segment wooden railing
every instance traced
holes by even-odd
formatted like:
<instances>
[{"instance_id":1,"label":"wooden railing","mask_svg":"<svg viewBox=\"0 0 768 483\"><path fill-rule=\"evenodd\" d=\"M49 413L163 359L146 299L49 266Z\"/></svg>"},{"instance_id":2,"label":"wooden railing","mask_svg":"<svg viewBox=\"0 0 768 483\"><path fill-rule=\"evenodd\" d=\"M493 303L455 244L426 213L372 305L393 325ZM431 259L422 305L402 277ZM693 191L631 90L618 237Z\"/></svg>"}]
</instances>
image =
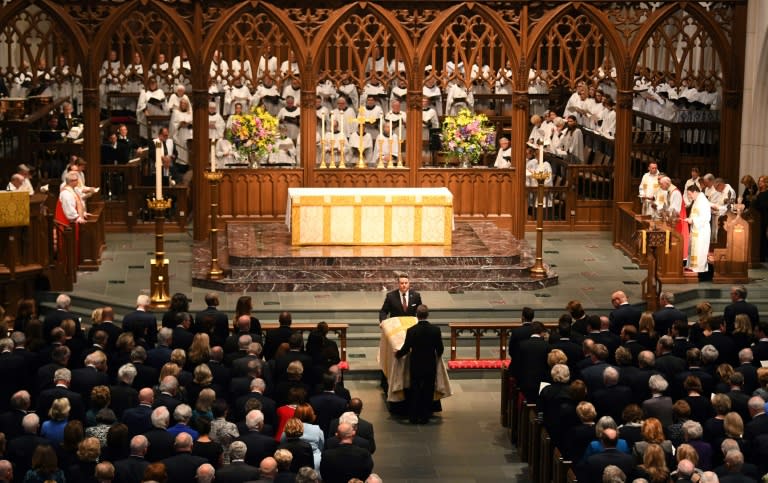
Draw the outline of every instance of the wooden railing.
<instances>
[{"instance_id":1,"label":"wooden railing","mask_svg":"<svg viewBox=\"0 0 768 483\"><path fill-rule=\"evenodd\" d=\"M339 341L338 345L339 347L341 361L347 361L347 332L350 324L342 323L328 323L329 333L332 333L336 335ZM303 336L305 332L309 332L317 328L317 324L307 323L292 323L290 327L293 331L299 331ZM280 325L273 323L263 323L261 326L264 331L278 328Z\"/></svg>"},{"instance_id":2,"label":"wooden railing","mask_svg":"<svg viewBox=\"0 0 768 483\"><path fill-rule=\"evenodd\" d=\"M469 323L457 323L453 322L449 323L451 352L450 361L465 360L477 360L485 359L481 355L482 340L490 341L491 339L495 352L498 347L498 356L493 358L504 361L507 357L507 347L509 335L513 329L521 326L521 322L487 322L480 321ZM471 335L474 340L474 359L458 358L458 345L460 336L466 333ZM552 331L557 329L557 322L545 322L544 327Z\"/></svg>"},{"instance_id":3,"label":"wooden railing","mask_svg":"<svg viewBox=\"0 0 768 483\"><path fill-rule=\"evenodd\" d=\"M646 266L645 256L640 253L639 245L636 237L636 233L644 228L646 224L642 217L634 211L634 202L617 202L614 214L614 222L613 245L624 252L635 263L642 267Z\"/></svg>"}]
</instances>

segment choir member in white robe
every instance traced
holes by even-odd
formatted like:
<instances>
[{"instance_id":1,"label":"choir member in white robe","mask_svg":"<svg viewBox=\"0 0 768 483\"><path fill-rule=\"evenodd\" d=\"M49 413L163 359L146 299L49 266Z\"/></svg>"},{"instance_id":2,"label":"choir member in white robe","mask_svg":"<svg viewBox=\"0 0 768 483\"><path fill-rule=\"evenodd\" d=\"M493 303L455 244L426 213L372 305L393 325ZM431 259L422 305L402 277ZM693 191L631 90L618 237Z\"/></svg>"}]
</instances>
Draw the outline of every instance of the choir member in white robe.
<instances>
[{"instance_id":1,"label":"choir member in white robe","mask_svg":"<svg viewBox=\"0 0 768 483\"><path fill-rule=\"evenodd\" d=\"M533 176L534 173L542 171L547 172L548 176L544 181L544 186L550 187L553 186L553 177L551 165L548 161L540 161L538 157L538 151L529 147L526 150L526 155L528 159L526 163L526 187L534 188L538 187L538 182ZM529 207L535 208L536 196L536 192L532 190L528 192L528 201ZM552 198L550 193L544 197L544 207L552 207Z\"/></svg>"},{"instance_id":2,"label":"choir member in white robe","mask_svg":"<svg viewBox=\"0 0 768 483\"><path fill-rule=\"evenodd\" d=\"M407 121L406 112L401 109L401 102L398 100L393 100L390 111L384 116L385 123L391 121L393 126L393 132L397 133L400 139L405 140L406 136L406 127Z\"/></svg>"},{"instance_id":3,"label":"choir member in white robe","mask_svg":"<svg viewBox=\"0 0 768 483\"><path fill-rule=\"evenodd\" d=\"M330 111L330 117L326 120L330 123L331 121L335 120L339 121L344 117L344 135L349 136L354 130L355 132L357 126L354 120L356 118L355 111L348 106L346 99L341 95L336 102L337 107ZM326 127L331 127L328 123Z\"/></svg>"},{"instance_id":4,"label":"choir member in white robe","mask_svg":"<svg viewBox=\"0 0 768 483\"><path fill-rule=\"evenodd\" d=\"M282 62L280 68L280 74L282 78L295 77L297 79L300 74L299 66L295 59L295 53L291 49L288 54L288 59Z\"/></svg>"},{"instance_id":5,"label":"choir member in white robe","mask_svg":"<svg viewBox=\"0 0 768 483\"><path fill-rule=\"evenodd\" d=\"M177 84L174 89L174 92L169 96L168 101L168 110L173 111L178 110L181 99L186 99L189 103L189 98L186 94L186 87L182 84Z\"/></svg>"},{"instance_id":6,"label":"choir member in white robe","mask_svg":"<svg viewBox=\"0 0 768 483\"><path fill-rule=\"evenodd\" d=\"M494 84L494 93L502 95L511 95L513 88L512 83L513 73L511 67L511 62L508 61L506 67L499 70L496 76ZM507 113L511 112L512 106L511 99L504 99L502 102L502 113Z\"/></svg>"},{"instance_id":7,"label":"choir member in white robe","mask_svg":"<svg viewBox=\"0 0 768 483\"><path fill-rule=\"evenodd\" d=\"M342 82L338 89L339 96L343 96L346 100L348 105L351 105L354 110L357 111L359 107L360 103L359 95L357 86L351 82L350 76L344 75Z\"/></svg>"},{"instance_id":8,"label":"choir member in white robe","mask_svg":"<svg viewBox=\"0 0 768 483\"><path fill-rule=\"evenodd\" d=\"M285 82L282 91L281 95L283 99L287 99L291 95L294 99L294 103L297 107L301 105L301 89L300 80L297 78L292 78L289 82Z\"/></svg>"},{"instance_id":9,"label":"choir member in white robe","mask_svg":"<svg viewBox=\"0 0 768 483\"><path fill-rule=\"evenodd\" d=\"M132 63L126 66L125 73L126 80L124 88L125 92L136 93L140 93L144 86L144 69L140 53L135 51L133 55Z\"/></svg>"},{"instance_id":10,"label":"choir member in white robe","mask_svg":"<svg viewBox=\"0 0 768 483\"><path fill-rule=\"evenodd\" d=\"M548 141L544 144L551 144L552 136L555 130L555 126L554 121L558 116L554 110L549 110L544 113L541 129L543 130L544 138Z\"/></svg>"},{"instance_id":11,"label":"choir member in white robe","mask_svg":"<svg viewBox=\"0 0 768 483\"><path fill-rule=\"evenodd\" d=\"M422 90L423 96L429 99L430 103L440 117L442 115L443 109L442 93L438 85L434 76L430 76L425 79L423 88Z\"/></svg>"},{"instance_id":12,"label":"choir member in white robe","mask_svg":"<svg viewBox=\"0 0 768 483\"><path fill-rule=\"evenodd\" d=\"M165 91L170 91L172 84L172 73L171 66L167 60L164 53L158 53L157 60L150 68L150 74L158 79L158 86Z\"/></svg>"},{"instance_id":13,"label":"choir member in white robe","mask_svg":"<svg viewBox=\"0 0 768 483\"><path fill-rule=\"evenodd\" d=\"M187 89L191 92L192 88L191 83L191 78L192 72L191 67L191 63L188 57L186 50L182 49L181 54L174 57L171 66L171 71L173 76L177 82L184 84Z\"/></svg>"},{"instance_id":14,"label":"choir member in white robe","mask_svg":"<svg viewBox=\"0 0 768 483\"><path fill-rule=\"evenodd\" d=\"M276 117L281 107L281 98L278 90L270 76L265 76L262 83L257 87L256 91L251 100L251 107L256 106L263 105L266 111Z\"/></svg>"},{"instance_id":15,"label":"choir member in white robe","mask_svg":"<svg viewBox=\"0 0 768 483\"><path fill-rule=\"evenodd\" d=\"M657 191L659 187L659 181L660 175L657 163L651 162L648 166L648 172L643 175L639 186L638 195L642 204L642 214L646 215L651 214L651 207L650 203L655 200Z\"/></svg>"},{"instance_id":16,"label":"choir member in white robe","mask_svg":"<svg viewBox=\"0 0 768 483\"><path fill-rule=\"evenodd\" d=\"M281 128L294 143L298 136L300 129L300 111L299 107L295 105L295 101L292 95L285 98L286 104L278 113L277 117Z\"/></svg>"},{"instance_id":17,"label":"choir member in white robe","mask_svg":"<svg viewBox=\"0 0 768 483\"><path fill-rule=\"evenodd\" d=\"M716 178L712 185L713 188L708 199L710 203L713 215L712 220L711 235L713 243L717 241L719 226L719 219L726 214L727 210L731 204L735 203L737 196L735 190L721 178Z\"/></svg>"},{"instance_id":18,"label":"choir member in white robe","mask_svg":"<svg viewBox=\"0 0 768 483\"><path fill-rule=\"evenodd\" d=\"M693 202L693 199L689 196L688 187L692 185L697 186L701 191L702 185L701 186L700 172L697 167L691 167L691 178L687 180L684 186L684 192L683 194L685 202L686 208L689 209Z\"/></svg>"},{"instance_id":19,"label":"choir member in white robe","mask_svg":"<svg viewBox=\"0 0 768 483\"><path fill-rule=\"evenodd\" d=\"M376 103L374 96L369 96L366 101L363 113L364 117L367 119L365 127L366 132L369 132L373 138L377 138L380 134L378 130L379 126L378 119L383 117L384 113L380 105Z\"/></svg>"},{"instance_id":20,"label":"choir member in white robe","mask_svg":"<svg viewBox=\"0 0 768 483\"><path fill-rule=\"evenodd\" d=\"M322 97L323 105L329 109L333 109L336 104L337 99L339 95L332 81L328 79L324 79L319 82L316 88L316 94Z\"/></svg>"},{"instance_id":21,"label":"choir member in white robe","mask_svg":"<svg viewBox=\"0 0 768 483\"><path fill-rule=\"evenodd\" d=\"M234 108L232 114L227 118L225 126L225 129L229 130L231 126L234 116L239 116L243 115L244 111L242 103L238 102L234 104Z\"/></svg>"},{"instance_id":22,"label":"choir member in white robe","mask_svg":"<svg viewBox=\"0 0 768 483\"><path fill-rule=\"evenodd\" d=\"M366 64L365 73L370 74L371 72L375 72L379 75L383 74L385 70L387 65L386 60L381 52L380 47L374 46L371 57L367 58Z\"/></svg>"},{"instance_id":23,"label":"choir member in white robe","mask_svg":"<svg viewBox=\"0 0 768 483\"><path fill-rule=\"evenodd\" d=\"M360 103L363 104L367 103L368 98L373 97L375 101L384 112L388 109L388 102L386 89L376 77L368 80L364 87L360 96Z\"/></svg>"},{"instance_id":24,"label":"choir member in white robe","mask_svg":"<svg viewBox=\"0 0 768 483\"><path fill-rule=\"evenodd\" d=\"M222 116L218 112L216 102L209 102L208 117L208 126L209 140L216 140L224 137L225 126L225 122Z\"/></svg>"},{"instance_id":25,"label":"choir member in white robe","mask_svg":"<svg viewBox=\"0 0 768 483\"><path fill-rule=\"evenodd\" d=\"M599 133L606 138L613 139L615 135L616 123L615 101L611 97L606 97L603 103L605 108L602 113L600 125L599 129Z\"/></svg>"},{"instance_id":26,"label":"choir member in white robe","mask_svg":"<svg viewBox=\"0 0 768 483\"><path fill-rule=\"evenodd\" d=\"M709 203L706 198L694 184L688 187L689 196L694 200L686 221L691 227L690 240L689 269L697 273L707 272L708 268L707 261L710 243L710 231L711 211Z\"/></svg>"},{"instance_id":27,"label":"choir member in white robe","mask_svg":"<svg viewBox=\"0 0 768 483\"><path fill-rule=\"evenodd\" d=\"M65 98L73 99L73 73L66 61L66 57L60 54L57 58L56 64L51 68L52 86L53 95L54 99Z\"/></svg>"},{"instance_id":28,"label":"choir member in white robe","mask_svg":"<svg viewBox=\"0 0 768 483\"><path fill-rule=\"evenodd\" d=\"M276 77L278 66L277 57L273 54L271 45L267 45L264 54L260 56L257 71L257 78L254 80L262 79L265 77Z\"/></svg>"},{"instance_id":29,"label":"choir member in white robe","mask_svg":"<svg viewBox=\"0 0 768 483\"><path fill-rule=\"evenodd\" d=\"M422 100L422 160L427 163L431 162L430 139L431 130L439 128L440 124L437 112L431 104L429 98L423 95Z\"/></svg>"},{"instance_id":30,"label":"choir member in white robe","mask_svg":"<svg viewBox=\"0 0 768 483\"><path fill-rule=\"evenodd\" d=\"M496 158L494 163L494 167L496 168L507 169L512 167L511 159L511 154L510 140L505 136L499 137L499 145Z\"/></svg>"},{"instance_id":31,"label":"choir member in white robe","mask_svg":"<svg viewBox=\"0 0 768 483\"><path fill-rule=\"evenodd\" d=\"M100 83L100 105L105 106L109 106L108 92L120 92L122 79L122 63L118 58L117 52L111 49L108 59L103 62L99 73ZM11 97L19 97L12 92Z\"/></svg>"},{"instance_id":32,"label":"choir member in white robe","mask_svg":"<svg viewBox=\"0 0 768 483\"><path fill-rule=\"evenodd\" d=\"M474 98L472 92L467 90L465 87L454 82L450 82L446 91L446 112L450 115L456 116L460 110L464 108L472 110L474 105Z\"/></svg>"},{"instance_id":33,"label":"choir member in white robe","mask_svg":"<svg viewBox=\"0 0 768 483\"><path fill-rule=\"evenodd\" d=\"M215 49L209 68L209 77L214 85L215 84L217 88L217 92L223 92L228 83L229 71L229 66L227 61L222 58L221 51Z\"/></svg>"},{"instance_id":34,"label":"choir member in white robe","mask_svg":"<svg viewBox=\"0 0 768 483\"><path fill-rule=\"evenodd\" d=\"M182 174L187 172L190 167L189 165L190 157L188 141L193 138L193 117L189 102L185 99L181 99L178 110L176 110L172 113L170 123L170 133L176 145L178 152L178 156L175 162L178 170Z\"/></svg>"},{"instance_id":35,"label":"choir member in white robe","mask_svg":"<svg viewBox=\"0 0 768 483\"><path fill-rule=\"evenodd\" d=\"M392 109L392 103L396 100L401 102L401 104L406 101L407 90L407 86L405 80L401 78L398 78L396 84L391 89L389 101L390 109Z\"/></svg>"},{"instance_id":36,"label":"choir member in white robe","mask_svg":"<svg viewBox=\"0 0 768 483\"><path fill-rule=\"evenodd\" d=\"M296 164L296 150L294 141L286 135L285 131L281 129L281 136L277 141L275 147L275 151L269 154L267 163L271 164L288 165L292 166Z\"/></svg>"},{"instance_id":37,"label":"choir member in white robe","mask_svg":"<svg viewBox=\"0 0 768 483\"><path fill-rule=\"evenodd\" d=\"M237 59L233 59L230 63L230 69L229 76L231 80L237 77L241 77L243 80L243 84L250 87L253 76L250 61L247 59L241 62L241 61Z\"/></svg>"},{"instance_id":38,"label":"choir member in white robe","mask_svg":"<svg viewBox=\"0 0 768 483\"><path fill-rule=\"evenodd\" d=\"M146 89L142 90L137 101L136 114L140 137L147 139L156 137L160 126L158 123L153 124L151 132L148 125L147 116L158 116L167 115L169 111L166 101L165 93L159 87L155 78L150 78Z\"/></svg>"},{"instance_id":39,"label":"choir member in white robe","mask_svg":"<svg viewBox=\"0 0 768 483\"><path fill-rule=\"evenodd\" d=\"M529 137L528 142L534 144L544 144L545 136L546 138L545 132L542 126L543 120L541 116L535 114L530 117L530 123L532 124L532 128Z\"/></svg>"},{"instance_id":40,"label":"choir member in white robe","mask_svg":"<svg viewBox=\"0 0 768 483\"><path fill-rule=\"evenodd\" d=\"M232 165L239 163L238 154L233 145L227 138L220 138L216 140L215 153L217 161L217 166L223 168L228 168L235 167Z\"/></svg>"},{"instance_id":41,"label":"choir member in white robe","mask_svg":"<svg viewBox=\"0 0 768 483\"><path fill-rule=\"evenodd\" d=\"M586 162L584 154L583 134L579 126L575 115L569 115L566 121L566 127L563 134L562 142L562 146L569 156L569 161L578 164L582 164Z\"/></svg>"},{"instance_id":42,"label":"choir member in white robe","mask_svg":"<svg viewBox=\"0 0 768 483\"><path fill-rule=\"evenodd\" d=\"M344 132L342 132L340 124L337 118L333 118L331 129L325 133L325 142L324 146L325 154L325 159L327 166L333 164L338 166L340 162L342 163L346 163L347 153L349 149L349 145L347 137Z\"/></svg>"},{"instance_id":43,"label":"choir member in white robe","mask_svg":"<svg viewBox=\"0 0 768 483\"><path fill-rule=\"evenodd\" d=\"M321 96L316 96L316 130L319 134L323 125L323 120L325 120L326 125L329 126L330 120L330 109L323 105Z\"/></svg>"},{"instance_id":44,"label":"choir member in white robe","mask_svg":"<svg viewBox=\"0 0 768 483\"><path fill-rule=\"evenodd\" d=\"M232 79L232 85L226 88L224 100L224 111L227 115L231 115L234 112L234 103L240 103L244 106L244 110L247 110L249 104L252 96L247 86L243 84L243 79L240 75Z\"/></svg>"}]
</instances>

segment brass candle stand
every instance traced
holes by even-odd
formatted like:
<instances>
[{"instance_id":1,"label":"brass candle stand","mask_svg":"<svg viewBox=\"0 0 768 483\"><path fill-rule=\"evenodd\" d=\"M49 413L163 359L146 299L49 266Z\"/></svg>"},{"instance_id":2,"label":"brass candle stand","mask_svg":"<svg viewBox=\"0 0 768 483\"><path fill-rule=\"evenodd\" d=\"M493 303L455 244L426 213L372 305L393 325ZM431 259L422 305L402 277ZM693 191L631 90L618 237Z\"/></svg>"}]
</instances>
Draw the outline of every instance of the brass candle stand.
<instances>
[{"instance_id":1,"label":"brass candle stand","mask_svg":"<svg viewBox=\"0 0 768 483\"><path fill-rule=\"evenodd\" d=\"M150 299L152 308L168 308L170 304L169 267L169 260L165 257L164 246L164 229L165 215L166 211L170 209L172 203L170 199L151 199L147 201L149 209L154 213L155 221L155 258L150 261L151 267L151 275L150 280L151 294Z\"/></svg>"},{"instance_id":2,"label":"brass candle stand","mask_svg":"<svg viewBox=\"0 0 768 483\"><path fill-rule=\"evenodd\" d=\"M210 233L211 264L208 273L208 278L212 280L217 280L222 278L224 274L218 263L218 218L219 196L219 184L224 174L220 172L204 171L204 176L209 181L211 194L211 210Z\"/></svg>"},{"instance_id":3,"label":"brass candle stand","mask_svg":"<svg viewBox=\"0 0 768 483\"><path fill-rule=\"evenodd\" d=\"M322 137L320 142L321 146L321 163L319 167L321 169L326 169L327 167L325 159L325 154L326 141L324 137Z\"/></svg>"},{"instance_id":4,"label":"brass candle stand","mask_svg":"<svg viewBox=\"0 0 768 483\"><path fill-rule=\"evenodd\" d=\"M378 156L378 162L376 168L381 169L385 168L385 165L383 159L383 152L384 140L382 139L378 139L377 141L379 145Z\"/></svg>"},{"instance_id":5,"label":"brass candle stand","mask_svg":"<svg viewBox=\"0 0 768 483\"><path fill-rule=\"evenodd\" d=\"M546 276L547 271L543 263L543 219L544 197L544 182L551 176L550 172L543 170L538 170L531 175L537 182L537 194L536 211L537 215L536 236L536 256L534 265L530 270L531 276L537 278L542 278Z\"/></svg>"},{"instance_id":6,"label":"brass candle stand","mask_svg":"<svg viewBox=\"0 0 768 483\"><path fill-rule=\"evenodd\" d=\"M389 148L389 160L386 168L390 168L390 169L395 167L395 165L393 161L393 147L394 141L390 134L389 140L388 138Z\"/></svg>"},{"instance_id":7,"label":"brass candle stand","mask_svg":"<svg viewBox=\"0 0 768 483\"><path fill-rule=\"evenodd\" d=\"M398 161L396 167L399 168L405 168L405 166L403 162L403 146L404 142L403 140L399 138L398 141Z\"/></svg>"}]
</instances>

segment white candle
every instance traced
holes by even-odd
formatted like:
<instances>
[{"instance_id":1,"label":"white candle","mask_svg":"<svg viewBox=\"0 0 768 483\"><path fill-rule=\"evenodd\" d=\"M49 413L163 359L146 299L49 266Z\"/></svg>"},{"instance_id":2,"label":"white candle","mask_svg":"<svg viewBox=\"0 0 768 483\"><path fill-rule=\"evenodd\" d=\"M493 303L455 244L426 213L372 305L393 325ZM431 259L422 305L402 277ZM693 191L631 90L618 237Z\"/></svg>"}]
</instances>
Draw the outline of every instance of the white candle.
<instances>
[{"instance_id":1,"label":"white candle","mask_svg":"<svg viewBox=\"0 0 768 483\"><path fill-rule=\"evenodd\" d=\"M211 172L215 172L216 170L216 161L215 146L216 142L215 140L211 140L210 158L211 168Z\"/></svg>"},{"instance_id":2,"label":"white candle","mask_svg":"<svg viewBox=\"0 0 768 483\"><path fill-rule=\"evenodd\" d=\"M163 199L162 188L162 172L163 168L162 153L162 146L161 142L158 138L155 142L156 157L155 161L156 177L156 199L161 200Z\"/></svg>"},{"instance_id":3,"label":"white candle","mask_svg":"<svg viewBox=\"0 0 768 483\"><path fill-rule=\"evenodd\" d=\"M341 121L340 124L340 130L343 134L345 132L344 129L344 119L345 117L343 113L341 113L340 116Z\"/></svg>"},{"instance_id":4,"label":"white candle","mask_svg":"<svg viewBox=\"0 0 768 483\"><path fill-rule=\"evenodd\" d=\"M393 126L391 118L389 121L389 135L392 136L393 134Z\"/></svg>"},{"instance_id":5,"label":"white candle","mask_svg":"<svg viewBox=\"0 0 768 483\"><path fill-rule=\"evenodd\" d=\"M403 124L402 120L402 116L401 115L400 120L398 126L398 141L401 141L402 139L402 124Z\"/></svg>"},{"instance_id":6,"label":"white candle","mask_svg":"<svg viewBox=\"0 0 768 483\"><path fill-rule=\"evenodd\" d=\"M325 135L325 116L323 113L321 120L321 139L324 139Z\"/></svg>"},{"instance_id":7,"label":"white candle","mask_svg":"<svg viewBox=\"0 0 768 483\"><path fill-rule=\"evenodd\" d=\"M543 165L543 156L544 152L543 148L543 144L541 145L539 145L539 164L540 166Z\"/></svg>"},{"instance_id":8,"label":"white candle","mask_svg":"<svg viewBox=\"0 0 768 483\"><path fill-rule=\"evenodd\" d=\"M383 134L383 117L384 116L380 117L380 122L379 133L382 134Z\"/></svg>"}]
</instances>

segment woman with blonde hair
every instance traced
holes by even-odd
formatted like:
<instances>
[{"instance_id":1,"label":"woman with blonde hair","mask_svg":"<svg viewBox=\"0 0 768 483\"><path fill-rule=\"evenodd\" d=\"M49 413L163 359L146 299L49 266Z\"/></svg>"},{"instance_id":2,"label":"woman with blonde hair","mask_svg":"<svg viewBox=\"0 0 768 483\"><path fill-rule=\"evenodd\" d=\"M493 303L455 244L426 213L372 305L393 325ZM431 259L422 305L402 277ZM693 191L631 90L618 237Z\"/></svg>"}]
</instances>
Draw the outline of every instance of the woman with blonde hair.
<instances>
[{"instance_id":1,"label":"woman with blonde hair","mask_svg":"<svg viewBox=\"0 0 768 483\"><path fill-rule=\"evenodd\" d=\"M204 388L199 393L196 399L192 417L192 423L193 427L196 420L203 417L209 421L213 421L213 413L212 408L216 398L216 392L210 388Z\"/></svg>"},{"instance_id":2,"label":"woman with blonde hair","mask_svg":"<svg viewBox=\"0 0 768 483\"><path fill-rule=\"evenodd\" d=\"M547 362L550 369L552 369L555 365L560 364L567 364L568 360L566 354L562 350L558 349L552 349L547 356Z\"/></svg>"},{"instance_id":3,"label":"woman with blonde hair","mask_svg":"<svg viewBox=\"0 0 768 483\"><path fill-rule=\"evenodd\" d=\"M639 323L639 330L636 339L645 349L655 352L659 337L655 330L655 321L652 312L646 311L641 316Z\"/></svg>"},{"instance_id":4,"label":"woman with blonde hair","mask_svg":"<svg viewBox=\"0 0 768 483\"><path fill-rule=\"evenodd\" d=\"M196 366L210 361L210 336L206 333L198 333L194 335L192 343L188 351L187 364L187 370L191 370Z\"/></svg>"},{"instance_id":5,"label":"woman with blonde hair","mask_svg":"<svg viewBox=\"0 0 768 483\"><path fill-rule=\"evenodd\" d=\"M205 389L209 389L216 393L222 392L220 388L212 384L213 378L212 373L208 364L202 363L194 368L193 381L186 385L187 395L187 399L194 404L197 400L200 393ZM207 418L213 419L211 414Z\"/></svg>"},{"instance_id":6,"label":"woman with blonde hair","mask_svg":"<svg viewBox=\"0 0 768 483\"><path fill-rule=\"evenodd\" d=\"M665 483L669 481L669 469L667 465L665 452L659 444L649 444L644 453L642 464L638 465L637 470L637 477L644 478L650 483Z\"/></svg>"},{"instance_id":7,"label":"woman with blonde hair","mask_svg":"<svg viewBox=\"0 0 768 483\"><path fill-rule=\"evenodd\" d=\"M91 391L89 408L86 414L85 426L89 427L97 425L96 416L99 411L110 406L111 402L111 391L109 387L104 385L100 385L94 387Z\"/></svg>"},{"instance_id":8,"label":"woman with blonde hair","mask_svg":"<svg viewBox=\"0 0 768 483\"><path fill-rule=\"evenodd\" d=\"M71 409L70 401L65 397L54 400L49 410L48 415L50 419L44 422L41 428L40 435L46 438L54 445L60 445L64 437L64 430L67 424Z\"/></svg>"},{"instance_id":9,"label":"woman with blonde hair","mask_svg":"<svg viewBox=\"0 0 768 483\"><path fill-rule=\"evenodd\" d=\"M696 304L696 311L698 322L690 327L689 334L689 341L698 347L701 347L703 339L708 336L711 332L707 324L713 316L713 311L712 306L709 302L706 301Z\"/></svg>"},{"instance_id":10,"label":"woman with blonde hair","mask_svg":"<svg viewBox=\"0 0 768 483\"><path fill-rule=\"evenodd\" d=\"M739 314L735 316L734 325L734 330L732 334L732 338L736 345L736 353L742 349L751 347L752 343L754 340L752 324L749 315L745 314Z\"/></svg>"},{"instance_id":11,"label":"woman with blonde hair","mask_svg":"<svg viewBox=\"0 0 768 483\"><path fill-rule=\"evenodd\" d=\"M95 473L95 469L101 455L101 442L95 437L86 437L78 446L77 455L78 461L67 469L67 481L82 482L93 481L93 476Z\"/></svg>"},{"instance_id":12,"label":"woman with blonde hair","mask_svg":"<svg viewBox=\"0 0 768 483\"><path fill-rule=\"evenodd\" d=\"M302 421L295 417L287 419L284 429L283 436L278 449L286 449L290 451L293 456L290 468L291 472L296 473L299 468L306 466L314 468L314 460L312 448L308 442L302 440L304 430Z\"/></svg>"}]
</instances>

